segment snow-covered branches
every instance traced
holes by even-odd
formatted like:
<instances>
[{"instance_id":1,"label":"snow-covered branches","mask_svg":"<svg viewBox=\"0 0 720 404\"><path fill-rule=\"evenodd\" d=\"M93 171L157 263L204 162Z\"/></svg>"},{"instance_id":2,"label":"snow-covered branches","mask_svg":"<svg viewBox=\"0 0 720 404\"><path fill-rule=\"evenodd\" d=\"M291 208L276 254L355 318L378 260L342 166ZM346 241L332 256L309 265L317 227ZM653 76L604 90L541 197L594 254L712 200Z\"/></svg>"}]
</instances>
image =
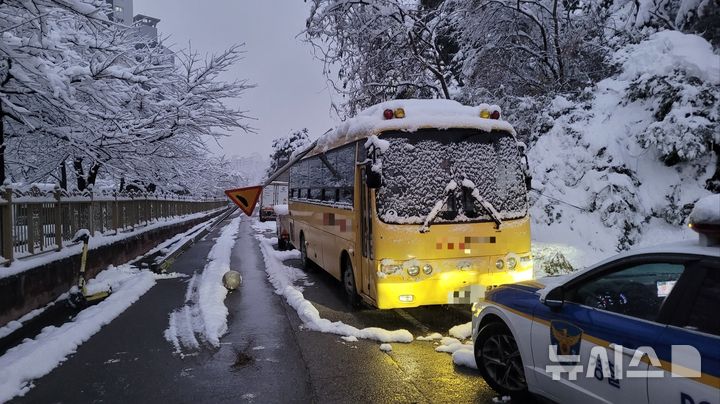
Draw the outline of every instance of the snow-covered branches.
<instances>
[{"instance_id":1,"label":"snow-covered branches","mask_svg":"<svg viewBox=\"0 0 720 404\"><path fill-rule=\"evenodd\" d=\"M365 107L388 99L399 98L451 98L451 89L455 84L456 65L452 62L456 47L451 32L448 15L451 11L441 2L424 1L423 4L402 0L383 1L379 0L313 0L310 16L307 21L306 37L314 47L317 55L325 64L325 73L338 91L347 97L346 112L350 115ZM337 82L329 76L337 73Z\"/></svg>"},{"instance_id":2,"label":"snow-covered branches","mask_svg":"<svg viewBox=\"0 0 720 404\"><path fill-rule=\"evenodd\" d=\"M1 178L9 177L15 181L44 181L71 160L79 189L94 183L99 173L119 179L159 183L174 180L182 169L206 165L207 143L234 129L249 130L246 113L227 107L226 100L238 97L250 86L245 82L225 82L219 77L242 58L242 45L235 46L219 54L204 58L192 51L173 53L159 41L141 36L135 29L107 21L107 2L98 0L5 0L0 3L0 133L2 166Z\"/></svg>"},{"instance_id":3,"label":"snow-covered branches","mask_svg":"<svg viewBox=\"0 0 720 404\"><path fill-rule=\"evenodd\" d=\"M308 144L310 142L307 128L304 129L295 131L288 136L274 139L272 145L272 153L270 157L271 164L268 168L266 173L268 177L275 173L283 165L289 161L293 152Z\"/></svg>"}]
</instances>

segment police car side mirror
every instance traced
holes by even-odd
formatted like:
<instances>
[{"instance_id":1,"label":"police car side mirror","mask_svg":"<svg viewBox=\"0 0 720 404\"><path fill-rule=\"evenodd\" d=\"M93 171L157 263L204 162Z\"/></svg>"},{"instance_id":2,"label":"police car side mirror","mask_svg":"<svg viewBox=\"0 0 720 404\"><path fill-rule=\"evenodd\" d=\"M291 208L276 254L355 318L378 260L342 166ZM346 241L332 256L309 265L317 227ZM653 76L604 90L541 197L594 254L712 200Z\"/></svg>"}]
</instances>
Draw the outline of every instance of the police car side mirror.
<instances>
[{"instance_id":1,"label":"police car side mirror","mask_svg":"<svg viewBox=\"0 0 720 404\"><path fill-rule=\"evenodd\" d=\"M554 310L559 310L563 306L564 302L564 292L561 286L550 291L545 297L543 303L551 309Z\"/></svg>"}]
</instances>

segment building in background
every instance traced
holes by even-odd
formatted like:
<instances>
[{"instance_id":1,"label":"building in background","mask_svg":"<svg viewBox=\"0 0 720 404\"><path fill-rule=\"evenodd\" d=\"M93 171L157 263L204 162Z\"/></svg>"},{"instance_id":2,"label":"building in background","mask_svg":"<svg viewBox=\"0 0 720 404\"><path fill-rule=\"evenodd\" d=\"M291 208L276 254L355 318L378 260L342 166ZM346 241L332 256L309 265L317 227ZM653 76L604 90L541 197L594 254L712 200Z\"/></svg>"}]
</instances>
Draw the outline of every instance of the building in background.
<instances>
[{"instance_id":1,"label":"building in background","mask_svg":"<svg viewBox=\"0 0 720 404\"><path fill-rule=\"evenodd\" d=\"M133 21L133 25L136 29L139 35L143 38L149 41L157 41L158 35L157 25L160 21L160 19L140 14L134 16Z\"/></svg>"},{"instance_id":2,"label":"building in background","mask_svg":"<svg viewBox=\"0 0 720 404\"><path fill-rule=\"evenodd\" d=\"M108 17L113 21L121 23L130 27L133 23L133 0L106 0L112 9L112 13Z\"/></svg>"},{"instance_id":3,"label":"building in background","mask_svg":"<svg viewBox=\"0 0 720 404\"><path fill-rule=\"evenodd\" d=\"M160 46L160 54L154 62L157 64L174 64L175 58L172 52L161 44L158 38L158 32L157 25L161 20L156 18L140 14L133 16L133 0L106 0L111 10L108 15L111 20L120 23L129 27L133 27L137 36L137 47L147 46L153 48Z\"/></svg>"}]
</instances>

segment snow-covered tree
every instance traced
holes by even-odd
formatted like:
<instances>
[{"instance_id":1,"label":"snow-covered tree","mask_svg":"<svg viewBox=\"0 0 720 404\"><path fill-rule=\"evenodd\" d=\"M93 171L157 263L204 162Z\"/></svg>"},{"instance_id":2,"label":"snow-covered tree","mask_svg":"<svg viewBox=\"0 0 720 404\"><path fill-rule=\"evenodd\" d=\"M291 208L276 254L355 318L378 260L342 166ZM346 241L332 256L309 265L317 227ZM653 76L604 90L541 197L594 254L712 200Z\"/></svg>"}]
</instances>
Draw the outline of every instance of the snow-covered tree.
<instances>
[{"instance_id":1,"label":"snow-covered tree","mask_svg":"<svg viewBox=\"0 0 720 404\"><path fill-rule=\"evenodd\" d=\"M365 107L388 99L399 98L451 98L451 92L456 83L457 66L453 63L453 55L456 49L449 18L451 11L443 1L367 0L312 0L311 15L307 21L306 37L316 50L316 56L325 63L325 73L338 92L346 97L345 112L350 116Z\"/></svg>"},{"instance_id":2,"label":"snow-covered tree","mask_svg":"<svg viewBox=\"0 0 720 404\"><path fill-rule=\"evenodd\" d=\"M39 0L35 1L5 0L0 3L0 156L1 178L11 177L14 181L43 181L63 170L70 164L79 190L92 185L100 175L140 182L160 182L177 177L177 167L191 169L207 162L207 144L233 128L248 130L245 113L226 106L226 99L240 96L249 86L246 82L224 82L219 76L242 57L241 46L235 46L222 53L204 59L193 51L177 52L178 66L167 56L167 49L154 42L148 44L132 29L107 20L107 2L92 0Z\"/></svg>"},{"instance_id":3,"label":"snow-covered tree","mask_svg":"<svg viewBox=\"0 0 720 404\"><path fill-rule=\"evenodd\" d=\"M265 175L269 177L283 165L288 162L293 152L308 144L309 140L308 130L305 128L295 131L294 131L288 136L274 139L272 143L272 152L270 155L270 164Z\"/></svg>"}]
</instances>

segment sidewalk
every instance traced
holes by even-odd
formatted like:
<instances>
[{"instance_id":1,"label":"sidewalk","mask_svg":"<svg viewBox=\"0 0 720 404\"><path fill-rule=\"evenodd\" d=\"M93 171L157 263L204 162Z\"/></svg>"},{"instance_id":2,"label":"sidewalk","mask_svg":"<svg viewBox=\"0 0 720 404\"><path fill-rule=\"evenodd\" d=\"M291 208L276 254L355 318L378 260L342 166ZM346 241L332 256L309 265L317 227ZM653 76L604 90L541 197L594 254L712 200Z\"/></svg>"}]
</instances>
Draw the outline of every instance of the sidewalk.
<instances>
[{"instance_id":1,"label":"sidewalk","mask_svg":"<svg viewBox=\"0 0 720 404\"><path fill-rule=\"evenodd\" d=\"M183 359L173 352L173 346L162 336L168 325L168 314L184 304L188 278L162 280L131 307L80 347L76 353L46 377L39 379L25 397L17 398L14 402L85 402L150 401L159 399L174 402L238 402L243 400L269 402L312 402L306 369L281 300L266 282L261 257L248 220L243 220L232 252L231 266L243 274L244 282L239 290L227 296L225 303L230 313L228 320L229 332L222 338L219 350L204 348L194 356L187 356ZM214 240L232 217L218 226L204 239L195 244L175 261L168 271L190 275L203 268Z\"/></svg>"}]
</instances>

